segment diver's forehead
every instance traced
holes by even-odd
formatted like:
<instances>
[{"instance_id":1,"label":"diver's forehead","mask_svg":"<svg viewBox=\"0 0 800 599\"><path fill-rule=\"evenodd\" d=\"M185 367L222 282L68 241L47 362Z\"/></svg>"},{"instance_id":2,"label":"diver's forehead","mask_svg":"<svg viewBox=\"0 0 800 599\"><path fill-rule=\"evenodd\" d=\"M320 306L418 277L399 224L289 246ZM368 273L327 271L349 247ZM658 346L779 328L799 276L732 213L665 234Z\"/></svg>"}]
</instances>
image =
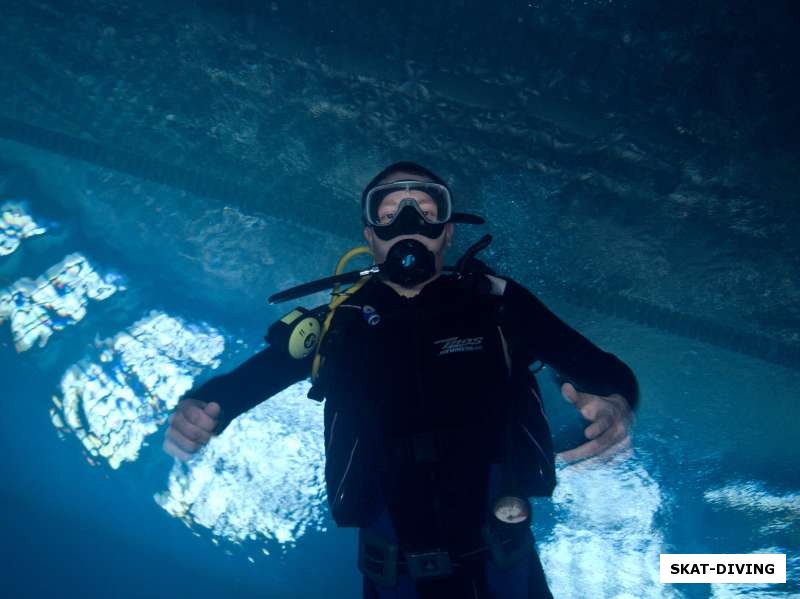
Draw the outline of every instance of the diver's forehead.
<instances>
[{"instance_id":1,"label":"diver's forehead","mask_svg":"<svg viewBox=\"0 0 800 599\"><path fill-rule=\"evenodd\" d=\"M384 184L404 180L410 180L426 182L433 182L430 178L423 175L401 171L396 171L398 172L391 173L382 179L379 184Z\"/></svg>"}]
</instances>

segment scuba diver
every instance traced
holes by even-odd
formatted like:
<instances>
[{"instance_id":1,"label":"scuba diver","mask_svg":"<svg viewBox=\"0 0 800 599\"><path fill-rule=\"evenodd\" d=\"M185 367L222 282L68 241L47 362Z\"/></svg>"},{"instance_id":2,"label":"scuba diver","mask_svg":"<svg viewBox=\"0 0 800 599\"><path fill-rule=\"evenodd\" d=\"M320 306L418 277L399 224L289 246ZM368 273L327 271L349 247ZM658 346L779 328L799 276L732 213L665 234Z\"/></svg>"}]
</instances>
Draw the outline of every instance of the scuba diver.
<instances>
[{"instance_id":1,"label":"scuba diver","mask_svg":"<svg viewBox=\"0 0 800 599\"><path fill-rule=\"evenodd\" d=\"M364 234L375 263L368 269L338 275L274 295L270 301L282 301L333 287L331 304L310 310L296 308L270 327L267 347L227 374L217 376L185 394L170 417L163 450L178 459L186 460L236 417L295 382L313 376L309 398L324 402L325 477L330 514L339 527L358 527L358 566L363 575L363 597L376 599L489 598L517 599L551 596L532 534L530 497L551 495L556 482L554 446L531 365L538 362L556 371L562 393L591 424L584 430L587 442L558 456L570 461L611 453L625 444L639 395L637 379L626 363L596 346L553 314L536 296L509 277L499 276L474 256L490 242L489 235L470 248L454 267L444 266L444 252L453 239L454 223L481 224L483 218L454 211L450 187L429 169L411 162L397 162L377 174L361 193Z\"/></svg>"}]
</instances>

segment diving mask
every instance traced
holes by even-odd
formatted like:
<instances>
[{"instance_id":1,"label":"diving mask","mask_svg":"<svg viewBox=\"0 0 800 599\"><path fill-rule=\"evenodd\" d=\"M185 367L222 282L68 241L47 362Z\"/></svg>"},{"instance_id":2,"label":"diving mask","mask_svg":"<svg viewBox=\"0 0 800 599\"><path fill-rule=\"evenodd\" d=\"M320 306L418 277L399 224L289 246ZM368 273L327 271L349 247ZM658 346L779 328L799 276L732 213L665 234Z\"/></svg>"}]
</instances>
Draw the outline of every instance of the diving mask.
<instances>
[{"instance_id":1,"label":"diving mask","mask_svg":"<svg viewBox=\"0 0 800 599\"><path fill-rule=\"evenodd\" d=\"M404 235L421 235L431 239L437 239L441 236L444 229L444 223L433 223L426 217L417 201L411 198L403 198L396 207L396 212L388 213L384 216L385 224L378 226L372 226L376 236L385 241Z\"/></svg>"},{"instance_id":2,"label":"diving mask","mask_svg":"<svg viewBox=\"0 0 800 599\"><path fill-rule=\"evenodd\" d=\"M405 205L412 205L423 219L430 224L443 224L449 221L452 215L452 201L450 193L446 186L434 182L411 180L402 180L379 185L369 190L365 197L363 209L363 217L366 224L378 228L390 225Z\"/></svg>"}]
</instances>

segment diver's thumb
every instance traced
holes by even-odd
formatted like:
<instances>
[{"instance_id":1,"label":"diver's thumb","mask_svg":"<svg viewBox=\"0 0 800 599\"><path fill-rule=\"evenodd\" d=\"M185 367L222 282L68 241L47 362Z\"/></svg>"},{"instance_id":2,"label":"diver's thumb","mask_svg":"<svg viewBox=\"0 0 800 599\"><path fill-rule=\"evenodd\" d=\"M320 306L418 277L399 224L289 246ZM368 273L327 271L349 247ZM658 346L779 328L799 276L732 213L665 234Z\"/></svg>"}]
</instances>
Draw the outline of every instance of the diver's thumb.
<instances>
[{"instance_id":1,"label":"diver's thumb","mask_svg":"<svg viewBox=\"0 0 800 599\"><path fill-rule=\"evenodd\" d=\"M221 408L219 404L215 402L210 402L205 406L204 410L208 416L212 418L217 419L221 412Z\"/></svg>"},{"instance_id":2,"label":"diver's thumb","mask_svg":"<svg viewBox=\"0 0 800 599\"><path fill-rule=\"evenodd\" d=\"M577 391L572 383L567 382L562 385L561 390L564 399L571 403L576 404L578 399Z\"/></svg>"}]
</instances>

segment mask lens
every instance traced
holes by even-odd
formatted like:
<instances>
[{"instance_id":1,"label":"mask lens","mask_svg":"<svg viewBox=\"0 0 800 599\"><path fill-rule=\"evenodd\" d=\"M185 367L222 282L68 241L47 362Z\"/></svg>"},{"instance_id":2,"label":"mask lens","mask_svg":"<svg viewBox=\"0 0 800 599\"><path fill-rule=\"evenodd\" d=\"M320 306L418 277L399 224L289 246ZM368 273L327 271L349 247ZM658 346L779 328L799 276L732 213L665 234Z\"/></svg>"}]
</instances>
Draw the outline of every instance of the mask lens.
<instances>
[{"instance_id":1,"label":"mask lens","mask_svg":"<svg viewBox=\"0 0 800 599\"><path fill-rule=\"evenodd\" d=\"M452 213L451 199L447 188L442 185L436 183L413 181L399 181L375 187L369 191L366 199L365 216L368 224L379 227L391 225L393 220L404 206L410 203L423 217L426 221L432 224L441 224L448 221Z\"/></svg>"}]
</instances>

